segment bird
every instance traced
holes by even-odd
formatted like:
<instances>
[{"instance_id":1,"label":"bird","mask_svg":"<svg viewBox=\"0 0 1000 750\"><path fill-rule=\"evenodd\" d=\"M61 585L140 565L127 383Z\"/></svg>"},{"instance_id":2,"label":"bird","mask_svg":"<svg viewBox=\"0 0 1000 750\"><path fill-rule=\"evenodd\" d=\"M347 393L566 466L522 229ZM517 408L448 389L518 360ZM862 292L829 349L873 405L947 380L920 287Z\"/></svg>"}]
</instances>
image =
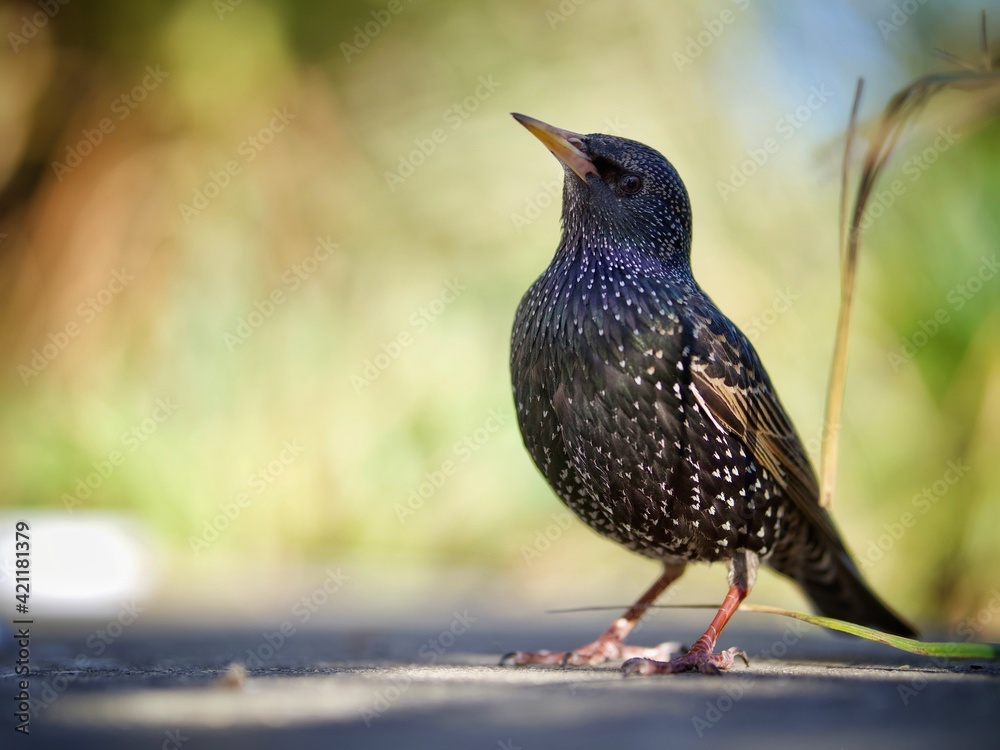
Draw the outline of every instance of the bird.
<instances>
[{"instance_id":1,"label":"bird","mask_svg":"<svg viewBox=\"0 0 1000 750\"><path fill-rule=\"evenodd\" d=\"M692 216L688 192L675 167L654 148L620 136L572 133L519 113L511 114L560 161L564 171L561 241L548 267L527 290L517 307L511 338L510 371L518 425L527 453L559 498L594 531L634 552L662 563L663 572L646 592L596 640L568 651L510 652L500 664L590 666L621 658L625 674L719 673L747 655L736 647L716 651L720 633L754 586L761 563L796 582L820 613L902 636L915 636L914 629L885 605L863 580L826 509L820 506L818 482L805 449L753 345L697 284L691 272ZM727 563L728 592L705 633L679 655L671 642L648 648L623 643L638 621L690 563Z\"/></svg>"}]
</instances>

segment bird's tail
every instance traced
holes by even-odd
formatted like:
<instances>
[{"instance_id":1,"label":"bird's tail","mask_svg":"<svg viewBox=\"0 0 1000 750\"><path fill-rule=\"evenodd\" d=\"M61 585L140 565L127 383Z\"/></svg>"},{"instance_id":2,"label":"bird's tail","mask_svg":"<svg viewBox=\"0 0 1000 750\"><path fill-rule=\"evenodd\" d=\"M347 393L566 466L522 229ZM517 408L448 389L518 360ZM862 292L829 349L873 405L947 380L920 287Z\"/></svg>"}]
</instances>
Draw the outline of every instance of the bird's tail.
<instances>
[{"instance_id":1,"label":"bird's tail","mask_svg":"<svg viewBox=\"0 0 1000 750\"><path fill-rule=\"evenodd\" d=\"M885 605L866 583L845 548L826 539L810 539L809 543L799 548L809 551L793 565L784 564L776 569L797 581L811 600L820 614L876 629L891 634L907 637L916 637L916 630Z\"/></svg>"}]
</instances>

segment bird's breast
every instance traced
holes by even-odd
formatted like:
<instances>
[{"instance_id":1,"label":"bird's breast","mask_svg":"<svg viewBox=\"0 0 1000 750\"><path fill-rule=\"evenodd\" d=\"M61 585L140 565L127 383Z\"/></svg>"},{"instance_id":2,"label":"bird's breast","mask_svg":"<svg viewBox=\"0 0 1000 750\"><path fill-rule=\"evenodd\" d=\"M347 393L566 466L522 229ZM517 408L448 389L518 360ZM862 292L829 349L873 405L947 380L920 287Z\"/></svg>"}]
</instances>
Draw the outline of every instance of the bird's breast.
<instances>
[{"instance_id":1,"label":"bird's breast","mask_svg":"<svg viewBox=\"0 0 1000 750\"><path fill-rule=\"evenodd\" d=\"M741 443L712 417L691 375L706 347L702 338L712 334L704 319L704 299L688 288L626 272L578 268L575 273L544 274L524 297L516 320L511 365L519 422L528 451L560 497L597 531L642 553L661 558L722 559L760 530L748 527L748 515L758 499L769 493L766 477ZM762 533L749 541L762 548L768 541Z\"/></svg>"}]
</instances>

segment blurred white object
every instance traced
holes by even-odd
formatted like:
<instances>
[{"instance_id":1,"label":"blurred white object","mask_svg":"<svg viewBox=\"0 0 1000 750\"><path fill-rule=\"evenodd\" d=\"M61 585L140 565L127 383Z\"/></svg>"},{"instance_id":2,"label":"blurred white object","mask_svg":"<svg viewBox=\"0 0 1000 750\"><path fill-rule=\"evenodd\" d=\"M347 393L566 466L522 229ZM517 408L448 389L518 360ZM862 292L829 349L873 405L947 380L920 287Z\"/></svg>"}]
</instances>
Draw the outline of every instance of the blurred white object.
<instances>
[{"instance_id":1,"label":"blurred white object","mask_svg":"<svg viewBox=\"0 0 1000 750\"><path fill-rule=\"evenodd\" d=\"M68 512L26 509L21 513L9 510L0 515L0 611L15 614L16 550L15 541L24 541L23 537L15 538L18 522L23 521L28 523L30 592L28 598L28 613L16 617L49 616L62 618L107 617L119 612L123 604L146 597L155 585L155 565L149 536L136 519L120 513L106 512Z\"/></svg>"}]
</instances>

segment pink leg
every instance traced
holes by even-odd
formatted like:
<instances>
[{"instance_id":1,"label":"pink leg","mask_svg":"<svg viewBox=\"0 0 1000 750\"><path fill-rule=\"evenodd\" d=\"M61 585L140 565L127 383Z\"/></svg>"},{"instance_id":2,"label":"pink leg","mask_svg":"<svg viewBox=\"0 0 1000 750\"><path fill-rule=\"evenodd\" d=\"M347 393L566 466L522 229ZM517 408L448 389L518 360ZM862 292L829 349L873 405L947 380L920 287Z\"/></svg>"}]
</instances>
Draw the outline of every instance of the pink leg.
<instances>
[{"instance_id":1,"label":"pink leg","mask_svg":"<svg viewBox=\"0 0 1000 750\"><path fill-rule=\"evenodd\" d=\"M719 635L748 594L747 588L739 584L732 584L723 603L705 632L685 655L666 662L647 658L633 658L623 664L622 669L626 675L641 674L668 674L691 671L695 671L708 674L717 674L722 670L730 668L738 655L747 664L746 654L738 649L732 648L716 653L714 649Z\"/></svg>"},{"instance_id":2,"label":"pink leg","mask_svg":"<svg viewBox=\"0 0 1000 750\"><path fill-rule=\"evenodd\" d=\"M552 665L592 666L614 659L668 659L671 653L678 649L678 643L664 643L652 648L624 645L622 641L626 638L648 609L670 584L679 578L684 569L684 565L666 566L664 572L635 604L594 641L571 651L559 652L542 651L536 652L510 652L501 659L501 664L527 665L531 664Z\"/></svg>"}]
</instances>

